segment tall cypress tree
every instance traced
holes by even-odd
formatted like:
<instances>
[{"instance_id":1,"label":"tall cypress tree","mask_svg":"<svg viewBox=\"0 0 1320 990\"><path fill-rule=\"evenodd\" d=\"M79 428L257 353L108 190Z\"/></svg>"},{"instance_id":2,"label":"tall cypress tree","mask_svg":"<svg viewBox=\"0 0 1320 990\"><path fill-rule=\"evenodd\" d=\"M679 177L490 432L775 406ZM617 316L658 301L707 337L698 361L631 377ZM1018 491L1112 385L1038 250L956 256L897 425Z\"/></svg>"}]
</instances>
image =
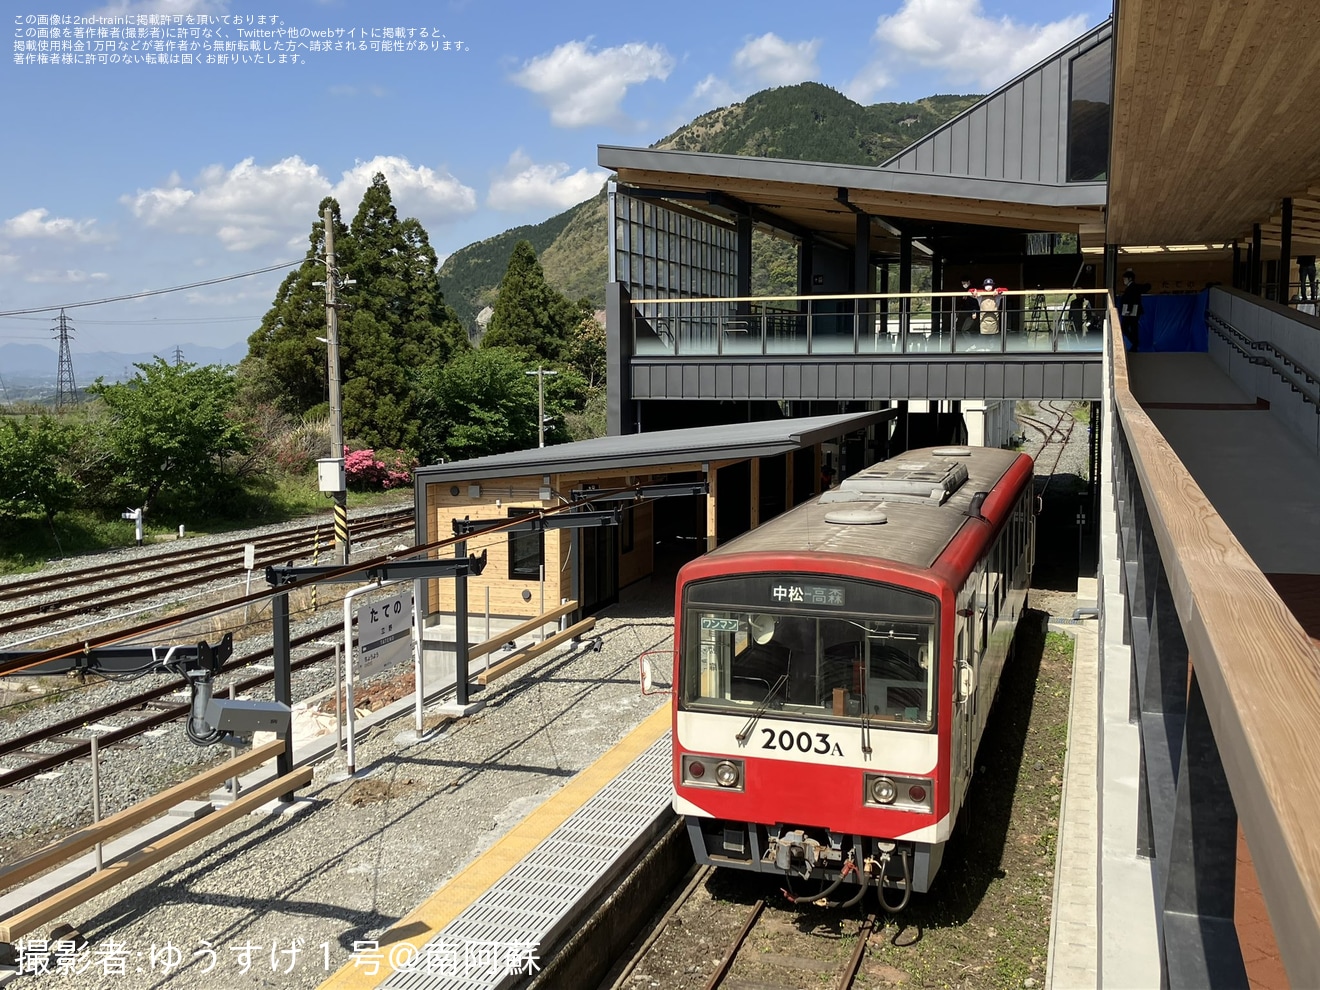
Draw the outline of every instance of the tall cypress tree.
<instances>
[{"instance_id":1,"label":"tall cypress tree","mask_svg":"<svg viewBox=\"0 0 1320 990\"><path fill-rule=\"evenodd\" d=\"M437 258L423 226L413 218L399 220L384 174L376 173L349 228L343 227L337 202L329 197L320 207L331 206L335 230L336 264L342 278L355 282L337 293L345 438L365 444L416 450L418 409L414 389L415 372L431 364L441 365L467 345L466 335L444 300L437 276ZM319 210L310 239L308 262L285 279L259 330L249 338L250 351L242 370L259 398L269 398L285 411L301 415L327 401L326 345L316 338L326 336L324 287L312 284L325 281L325 267L310 260L324 258L324 232Z\"/></svg>"},{"instance_id":2,"label":"tall cypress tree","mask_svg":"<svg viewBox=\"0 0 1320 990\"><path fill-rule=\"evenodd\" d=\"M466 346L466 339L455 317L444 303L437 276L437 259L424 229L416 219L399 219L384 174L375 174L349 230L350 245L341 268L356 284L340 296L350 298L348 319L341 319L341 358L344 370L343 406L346 436L372 446L395 446L416 451L418 406L413 391L414 373L425 365L445 363L456 350Z\"/></svg>"},{"instance_id":3,"label":"tall cypress tree","mask_svg":"<svg viewBox=\"0 0 1320 990\"><path fill-rule=\"evenodd\" d=\"M271 402L288 414L301 415L327 401L328 388L325 344L315 339L326 334L325 290L323 286L314 284L325 280L325 268L316 261L324 258L324 208L331 207L337 249L347 240L348 230L341 222L339 205L333 197L326 197L320 204L311 230L305 263L286 276L260 326L249 338L249 353L240 366L240 375L256 392L254 399Z\"/></svg>"},{"instance_id":4,"label":"tall cypress tree","mask_svg":"<svg viewBox=\"0 0 1320 990\"><path fill-rule=\"evenodd\" d=\"M543 270L529 241L521 240L515 246L500 284L490 323L481 343L483 347L507 347L533 361L554 361L559 359L565 347L573 319L573 307L547 283Z\"/></svg>"}]
</instances>

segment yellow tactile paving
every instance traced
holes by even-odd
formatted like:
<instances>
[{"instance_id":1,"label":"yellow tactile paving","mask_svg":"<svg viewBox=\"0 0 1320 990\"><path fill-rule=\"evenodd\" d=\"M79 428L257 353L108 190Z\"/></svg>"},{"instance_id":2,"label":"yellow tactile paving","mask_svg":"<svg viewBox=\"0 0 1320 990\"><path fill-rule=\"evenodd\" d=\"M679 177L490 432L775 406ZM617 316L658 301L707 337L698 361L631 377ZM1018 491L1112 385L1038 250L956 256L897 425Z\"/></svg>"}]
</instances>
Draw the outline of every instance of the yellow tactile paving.
<instances>
[{"instance_id":1,"label":"yellow tactile paving","mask_svg":"<svg viewBox=\"0 0 1320 990\"><path fill-rule=\"evenodd\" d=\"M429 899L380 936L380 969L372 975L366 967L349 962L322 984L320 990L362 990L382 985L394 972L387 960L390 948L406 941L418 950L551 834L560 825L655 742L670 726L670 709L664 705L649 716L621 742L580 773L472 863L434 893Z\"/></svg>"}]
</instances>

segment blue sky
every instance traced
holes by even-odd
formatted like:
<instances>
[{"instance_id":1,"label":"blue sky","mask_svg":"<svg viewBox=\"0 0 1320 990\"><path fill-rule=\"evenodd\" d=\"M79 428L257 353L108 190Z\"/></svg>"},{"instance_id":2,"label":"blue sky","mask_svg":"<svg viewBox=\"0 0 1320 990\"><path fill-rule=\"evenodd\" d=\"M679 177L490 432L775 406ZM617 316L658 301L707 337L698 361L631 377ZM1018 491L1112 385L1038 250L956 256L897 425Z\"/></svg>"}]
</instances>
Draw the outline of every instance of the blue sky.
<instances>
[{"instance_id":1,"label":"blue sky","mask_svg":"<svg viewBox=\"0 0 1320 990\"><path fill-rule=\"evenodd\" d=\"M863 103L909 100L934 93L987 92L1109 16L1104 0L881 0L877 3L675 0L651 8L498 0L275 0L116 0L108 6L13 4L11 53L0 68L0 120L7 137L0 186L0 312L71 303L205 281L302 258L319 199L333 193L350 219L373 172L385 172L401 214L421 219L439 256L513 226L540 221L594 194L606 176L595 164L597 144L648 146L697 114L771 86L818 80ZM77 351L171 351L177 345L227 346L245 340L269 306L282 271L133 301L72 309ZM146 55L155 41L204 42L208 27L217 41L242 42L238 30L306 28L295 62L252 64L252 51L230 46L229 63L168 64L41 64L52 30L37 18L54 13L68 17L172 14L181 19L153 39L117 39ZM54 313L0 317L0 343L48 341ZM323 37L363 40L370 44L393 33L405 51L315 51ZM94 35L77 43L105 47L110 40Z\"/></svg>"}]
</instances>

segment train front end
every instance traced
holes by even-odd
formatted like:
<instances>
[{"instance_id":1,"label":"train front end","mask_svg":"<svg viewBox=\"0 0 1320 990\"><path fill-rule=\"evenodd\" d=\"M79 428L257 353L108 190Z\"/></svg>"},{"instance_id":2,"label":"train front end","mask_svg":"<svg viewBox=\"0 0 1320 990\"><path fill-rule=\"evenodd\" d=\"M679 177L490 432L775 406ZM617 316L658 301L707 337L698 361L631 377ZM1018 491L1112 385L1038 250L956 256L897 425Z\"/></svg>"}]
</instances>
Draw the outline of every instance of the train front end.
<instances>
[{"instance_id":1,"label":"train front end","mask_svg":"<svg viewBox=\"0 0 1320 990\"><path fill-rule=\"evenodd\" d=\"M893 911L905 904L911 892L928 890L938 869L951 823L948 739L939 729L950 721L947 661L951 651L939 619L951 609L946 592L928 572L877 579L873 568L855 568L809 555L734 557L695 560L679 575L674 690L674 807L686 820L696 859L705 864L776 874L842 885L855 883L857 898L870 884L898 890L883 901Z\"/></svg>"}]
</instances>

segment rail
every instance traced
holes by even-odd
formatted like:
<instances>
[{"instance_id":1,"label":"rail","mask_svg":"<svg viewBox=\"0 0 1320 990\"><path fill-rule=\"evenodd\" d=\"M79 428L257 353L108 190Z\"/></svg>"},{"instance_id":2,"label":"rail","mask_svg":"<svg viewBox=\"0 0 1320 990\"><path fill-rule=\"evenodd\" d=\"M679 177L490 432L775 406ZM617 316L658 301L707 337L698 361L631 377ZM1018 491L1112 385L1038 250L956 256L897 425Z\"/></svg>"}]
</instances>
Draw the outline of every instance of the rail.
<instances>
[{"instance_id":1,"label":"rail","mask_svg":"<svg viewBox=\"0 0 1320 990\"><path fill-rule=\"evenodd\" d=\"M1134 397L1111 300L1106 434L1112 461L1118 536L1118 579L1125 609L1119 616L1106 609L1105 623L1122 622L1124 643L1131 647L1131 671L1108 675L1133 682L1130 718L1140 727L1143 791L1137 825L1138 851L1153 858L1154 895L1165 984L1173 987L1247 984L1234 921L1237 828L1239 821L1250 850L1284 965L1293 986L1320 986L1320 844L1314 841L1315 822L1320 821L1320 765L1311 749L1320 716L1320 654Z\"/></svg>"},{"instance_id":2,"label":"rail","mask_svg":"<svg viewBox=\"0 0 1320 990\"><path fill-rule=\"evenodd\" d=\"M1034 289L969 293L965 291L709 298L689 297L632 300L632 336L635 355L678 355L745 356L823 354L917 354L1101 352L1104 327L1103 290Z\"/></svg>"}]
</instances>

